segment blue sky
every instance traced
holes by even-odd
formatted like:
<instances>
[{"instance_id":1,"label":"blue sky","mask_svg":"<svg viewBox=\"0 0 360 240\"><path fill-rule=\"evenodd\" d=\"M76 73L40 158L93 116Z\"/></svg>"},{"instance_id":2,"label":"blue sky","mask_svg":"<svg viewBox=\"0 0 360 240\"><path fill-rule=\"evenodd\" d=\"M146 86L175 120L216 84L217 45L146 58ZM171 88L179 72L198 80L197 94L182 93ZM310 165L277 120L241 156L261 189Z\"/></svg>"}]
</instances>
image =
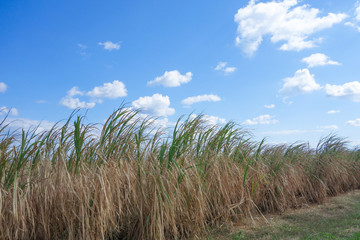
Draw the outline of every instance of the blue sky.
<instances>
[{"instance_id":1,"label":"blue sky","mask_svg":"<svg viewBox=\"0 0 360 240\"><path fill-rule=\"evenodd\" d=\"M333 131L348 139L354 144L360 144L360 53L360 4L356 1L317 0L249 1L18 1L0 1L0 110L3 117L9 110L8 122L18 119L13 126L26 128L41 123L42 129L47 129L53 123L68 117L75 107L87 109L87 121L101 123L124 102L130 107L142 109L143 113L158 117L160 126L171 126L182 114L205 113L210 122L221 123L232 120L251 130L257 138L268 137L268 142L277 143L307 141L314 145L320 137Z\"/></svg>"}]
</instances>

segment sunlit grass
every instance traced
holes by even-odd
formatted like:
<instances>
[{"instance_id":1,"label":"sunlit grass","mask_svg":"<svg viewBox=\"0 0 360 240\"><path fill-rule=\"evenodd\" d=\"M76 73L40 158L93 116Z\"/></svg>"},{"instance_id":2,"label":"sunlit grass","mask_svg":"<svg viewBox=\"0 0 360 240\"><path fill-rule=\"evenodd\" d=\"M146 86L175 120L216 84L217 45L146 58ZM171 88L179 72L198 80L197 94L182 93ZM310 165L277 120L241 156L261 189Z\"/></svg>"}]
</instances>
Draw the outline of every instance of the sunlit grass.
<instances>
[{"instance_id":1,"label":"sunlit grass","mask_svg":"<svg viewBox=\"0 0 360 240\"><path fill-rule=\"evenodd\" d=\"M140 117L137 113L123 107L113 113L100 130L98 125L84 124L84 117L74 114L64 123L58 123L51 130L39 133L35 129L14 131L2 121L0 128L0 239L175 239L202 236L207 228L233 222L245 216L278 211L299 207L304 203L324 201L326 197L360 187L360 150L349 149L345 140L333 134L321 139L316 149L312 149L306 144L299 143L291 145L267 145L264 139L261 143L254 142L248 132L233 122L220 126L214 126L204 121L202 116L179 119L169 134L153 125L153 119Z\"/></svg>"}]
</instances>

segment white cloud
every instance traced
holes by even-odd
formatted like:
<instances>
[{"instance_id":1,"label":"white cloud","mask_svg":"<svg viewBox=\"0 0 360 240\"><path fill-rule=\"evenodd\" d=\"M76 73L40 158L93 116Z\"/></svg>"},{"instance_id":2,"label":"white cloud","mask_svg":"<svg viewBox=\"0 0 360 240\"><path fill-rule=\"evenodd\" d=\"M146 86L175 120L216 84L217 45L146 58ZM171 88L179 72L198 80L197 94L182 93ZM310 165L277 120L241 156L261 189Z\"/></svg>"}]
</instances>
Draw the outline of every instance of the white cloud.
<instances>
[{"instance_id":1,"label":"white cloud","mask_svg":"<svg viewBox=\"0 0 360 240\"><path fill-rule=\"evenodd\" d=\"M94 102L90 102L80 101L80 99L79 98L75 98L71 96L68 95L61 99L60 104L71 109L81 108L85 108L90 109L94 107L95 107L96 103Z\"/></svg>"},{"instance_id":2,"label":"white cloud","mask_svg":"<svg viewBox=\"0 0 360 240\"><path fill-rule=\"evenodd\" d=\"M163 96L160 94L155 94L150 97L150 96L141 97L138 99L132 102L132 106L137 109L139 109L143 112L151 115L158 116L162 116L164 117L172 115L175 113L175 109L169 107L170 105L170 100L168 96Z\"/></svg>"},{"instance_id":3,"label":"white cloud","mask_svg":"<svg viewBox=\"0 0 360 240\"><path fill-rule=\"evenodd\" d=\"M169 121L168 118L155 118L148 114L144 113L137 113L135 119L138 119L143 120L147 119L151 125L151 126L156 128L155 130L159 129L163 131L167 129L170 125L171 126L175 125L175 123ZM130 108L126 108L126 110L128 110L133 111L133 108L131 106Z\"/></svg>"},{"instance_id":4,"label":"white cloud","mask_svg":"<svg viewBox=\"0 0 360 240\"><path fill-rule=\"evenodd\" d=\"M336 85L326 84L325 88L326 92L329 96L341 98L346 98L350 99L355 102L360 102L360 82L356 81L352 82L349 82L342 85Z\"/></svg>"},{"instance_id":5,"label":"white cloud","mask_svg":"<svg viewBox=\"0 0 360 240\"><path fill-rule=\"evenodd\" d=\"M270 135L286 135L299 134L315 132L322 132L322 130L299 130L295 129L293 130L285 130L275 131L271 131L263 132L263 134Z\"/></svg>"},{"instance_id":6,"label":"white cloud","mask_svg":"<svg viewBox=\"0 0 360 240\"><path fill-rule=\"evenodd\" d=\"M104 83L103 86L97 86L87 93L88 96L99 98L108 98L112 99L122 97L127 96L127 90L124 83L120 81L116 80L115 80L111 83Z\"/></svg>"},{"instance_id":7,"label":"white cloud","mask_svg":"<svg viewBox=\"0 0 360 240\"><path fill-rule=\"evenodd\" d=\"M68 94L66 95L71 97L79 95L82 96L84 93L82 91L81 92L77 86L74 86L74 87L70 89L67 93Z\"/></svg>"},{"instance_id":8,"label":"white cloud","mask_svg":"<svg viewBox=\"0 0 360 240\"><path fill-rule=\"evenodd\" d=\"M360 25L359 27L360 19L360 3L358 0L355 4L355 7L354 16L352 20L353 21L347 22L346 21L345 25L353 27L359 31L360 33Z\"/></svg>"},{"instance_id":9,"label":"white cloud","mask_svg":"<svg viewBox=\"0 0 360 240\"><path fill-rule=\"evenodd\" d=\"M271 104L269 105L264 105L264 107L268 109L272 109L275 108L275 104Z\"/></svg>"},{"instance_id":10,"label":"white cloud","mask_svg":"<svg viewBox=\"0 0 360 240\"><path fill-rule=\"evenodd\" d=\"M138 120L142 121L146 119L147 120L148 120L151 125L149 129L151 134L152 130L158 130L165 131L169 130L169 127L174 126L177 124L174 122L169 121L169 119L165 117L161 118L159 117L153 118L155 117L147 113L141 112L137 112L136 115L137 116L129 121L132 123L133 123ZM123 108L123 111L127 111L131 112L135 111L133 107L126 107L128 108ZM106 121L105 119L104 122Z\"/></svg>"},{"instance_id":11,"label":"white cloud","mask_svg":"<svg viewBox=\"0 0 360 240\"><path fill-rule=\"evenodd\" d=\"M14 108L12 108L10 109L5 106L1 107L0 108L0 116L6 114L8 114L12 116L18 116L19 114L18 109Z\"/></svg>"},{"instance_id":12,"label":"white cloud","mask_svg":"<svg viewBox=\"0 0 360 240\"><path fill-rule=\"evenodd\" d=\"M192 79L192 73L190 72L188 72L184 75L182 75L178 70L175 70L171 71L165 71L165 72L162 76L158 77L157 77L153 80L148 82L147 84L150 85L162 85L166 87L177 87L183 84L190 82Z\"/></svg>"},{"instance_id":13,"label":"white cloud","mask_svg":"<svg viewBox=\"0 0 360 240\"><path fill-rule=\"evenodd\" d=\"M77 86L74 86L68 91L66 96L60 100L60 104L71 109L82 108L86 108L90 109L94 107L97 104L94 102L90 102L80 101L80 99L78 98L73 97L76 96L81 96L85 94L81 91L79 89Z\"/></svg>"},{"instance_id":14,"label":"white cloud","mask_svg":"<svg viewBox=\"0 0 360 240\"><path fill-rule=\"evenodd\" d=\"M356 127L360 127L360 118L353 120L351 120L347 121L346 124L351 125Z\"/></svg>"},{"instance_id":15,"label":"white cloud","mask_svg":"<svg viewBox=\"0 0 360 240\"><path fill-rule=\"evenodd\" d=\"M340 65L340 63L339 62L330 60L329 57L324 54L320 53L315 53L317 54L313 54L308 57L302 59L302 62L304 62L308 64L308 68L319 66L332 65Z\"/></svg>"},{"instance_id":16,"label":"white cloud","mask_svg":"<svg viewBox=\"0 0 360 240\"><path fill-rule=\"evenodd\" d=\"M226 67L223 71L226 73L231 73L235 71L236 71L236 67Z\"/></svg>"},{"instance_id":17,"label":"white cloud","mask_svg":"<svg viewBox=\"0 0 360 240\"><path fill-rule=\"evenodd\" d=\"M96 103L101 103L103 102L102 98L114 99L119 97L123 97L127 95L127 90L124 84L121 81L115 80L111 83L104 83L103 86L98 86L94 87L91 91L89 91L85 94L85 91L80 91L77 86L72 87L67 93L65 97L61 99L60 104L67 107L71 109L81 108L85 108L90 109L95 107ZM82 102L79 98L75 98L75 96L83 96L85 95L97 99L89 102L83 101Z\"/></svg>"},{"instance_id":18,"label":"white cloud","mask_svg":"<svg viewBox=\"0 0 360 240\"><path fill-rule=\"evenodd\" d=\"M208 124L211 126L214 126L224 124L226 123L226 120L223 118L217 117L219 116L206 115L202 115L202 120L203 120ZM191 114L190 117L190 119L193 119L197 117L197 115L195 114Z\"/></svg>"},{"instance_id":19,"label":"white cloud","mask_svg":"<svg viewBox=\"0 0 360 240\"><path fill-rule=\"evenodd\" d=\"M225 73L226 74L232 73L232 72L236 71L236 67L225 67L227 66L227 62L219 62L217 66L214 69L214 70L219 71L221 71Z\"/></svg>"},{"instance_id":20,"label":"white cloud","mask_svg":"<svg viewBox=\"0 0 360 240\"><path fill-rule=\"evenodd\" d=\"M331 110L326 113L328 114L335 114L340 113L340 110Z\"/></svg>"},{"instance_id":21,"label":"white cloud","mask_svg":"<svg viewBox=\"0 0 360 240\"><path fill-rule=\"evenodd\" d=\"M104 42L100 42L97 44L104 46L104 49L107 50L111 51L114 50L119 50L120 48L120 44L118 43L114 43L110 41L106 41Z\"/></svg>"},{"instance_id":22,"label":"white cloud","mask_svg":"<svg viewBox=\"0 0 360 240\"><path fill-rule=\"evenodd\" d=\"M309 7L309 5L298 5L299 1L295 0L272 1L264 3L251 0L247 6L238 10L234 17L234 21L238 24L236 42L237 45L241 46L244 52L250 55L254 53L258 48L262 41L264 36L271 36L270 40L274 43L281 42L286 42L279 48L282 50L300 50L313 47L319 39L309 39L311 35L323 29L330 28L333 24L338 23L347 17L346 14L341 13L337 14L331 13L319 18L319 9Z\"/></svg>"},{"instance_id":23,"label":"white cloud","mask_svg":"<svg viewBox=\"0 0 360 240\"><path fill-rule=\"evenodd\" d=\"M221 100L221 98L219 96L210 94L211 95L204 94L206 95L200 95L192 97L189 97L183 100L182 99L182 104L189 106L195 103L207 101L208 102L217 102Z\"/></svg>"},{"instance_id":24,"label":"white cloud","mask_svg":"<svg viewBox=\"0 0 360 240\"><path fill-rule=\"evenodd\" d=\"M338 129L338 126L336 125L330 125L326 126L318 126L317 129L313 130L309 130L291 129L287 130L271 131L267 131L262 133L262 134L269 135L289 135L302 134L315 133L319 133L323 132L327 130L334 130Z\"/></svg>"},{"instance_id":25,"label":"white cloud","mask_svg":"<svg viewBox=\"0 0 360 240\"><path fill-rule=\"evenodd\" d=\"M4 82L0 82L0 93L2 93L6 91L7 90L7 86Z\"/></svg>"},{"instance_id":26,"label":"white cloud","mask_svg":"<svg viewBox=\"0 0 360 240\"><path fill-rule=\"evenodd\" d=\"M278 123L278 119L277 121L274 116L271 116L267 114L265 115L261 115L252 119L249 119L243 122L244 125L261 125L270 124L274 124Z\"/></svg>"},{"instance_id":27,"label":"white cloud","mask_svg":"<svg viewBox=\"0 0 360 240\"><path fill-rule=\"evenodd\" d=\"M338 126L336 125L328 125L326 126L320 126L316 127L319 129L326 130L334 130L338 129Z\"/></svg>"},{"instance_id":28,"label":"white cloud","mask_svg":"<svg viewBox=\"0 0 360 240\"><path fill-rule=\"evenodd\" d=\"M213 69L218 71L224 69L227 64L227 62L219 62L218 65Z\"/></svg>"},{"instance_id":29,"label":"white cloud","mask_svg":"<svg viewBox=\"0 0 360 240\"><path fill-rule=\"evenodd\" d=\"M173 126L174 124L174 123L169 121L168 118L163 118L159 119L152 119L151 122L154 126L160 128L161 130L165 130L166 129L170 126Z\"/></svg>"},{"instance_id":30,"label":"white cloud","mask_svg":"<svg viewBox=\"0 0 360 240\"><path fill-rule=\"evenodd\" d=\"M321 86L317 83L316 82L314 78L314 75L310 74L309 70L307 69L301 69L297 71L296 71L293 77L286 78L282 81L284 81L283 87L279 90L279 93L283 94L285 96L292 96L304 93L310 93L316 90L322 89L321 88Z\"/></svg>"},{"instance_id":31,"label":"white cloud","mask_svg":"<svg viewBox=\"0 0 360 240\"><path fill-rule=\"evenodd\" d=\"M5 120L5 124L9 124L9 126L16 129L18 128L26 130L28 130L32 128L37 128L36 131L36 133L40 133L44 131L50 130L55 124L56 123L49 121L45 120L39 121L41 120L34 120L23 118L8 118Z\"/></svg>"}]
</instances>

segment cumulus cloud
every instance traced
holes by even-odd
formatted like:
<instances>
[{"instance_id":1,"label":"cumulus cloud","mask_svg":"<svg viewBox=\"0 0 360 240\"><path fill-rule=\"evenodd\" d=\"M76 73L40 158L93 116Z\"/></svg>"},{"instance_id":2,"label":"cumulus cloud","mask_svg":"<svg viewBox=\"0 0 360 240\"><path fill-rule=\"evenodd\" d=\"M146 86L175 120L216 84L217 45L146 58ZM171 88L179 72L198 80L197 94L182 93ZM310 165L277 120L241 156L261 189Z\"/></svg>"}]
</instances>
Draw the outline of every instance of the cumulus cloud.
<instances>
[{"instance_id":1,"label":"cumulus cloud","mask_svg":"<svg viewBox=\"0 0 360 240\"><path fill-rule=\"evenodd\" d=\"M80 90L76 85L68 91L65 97L61 99L60 104L67 107L71 109L81 108L85 108L90 109L95 107L96 103L102 103L104 98L113 99L121 97L127 96L127 90L124 83L115 79L112 83L105 83L101 86L95 86L91 91L85 92ZM74 96L87 96L93 98L90 102L82 101L77 97Z\"/></svg>"},{"instance_id":2,"label":"cumulus cloud","mask_svg":"<svg viewBox=\"0 0 360 240\"><path fill-rule=\"evenodd\" d=\"M330 110L326 113L329 114L335 114L340 113L340 110Z\"/></svg>"},{"instance_id":3,"label":"cumulus cloud","mask_svg":"<svg viewBox=\"0 0 360 240\"><path fill-rule=\"evenodd\" d=\"M0 82L0 93L2 93L6 91L7 90L7 86L4 82Z\"/></svg>"},{"instance_id":4,"label":"cumulus cloud","mask_svg":"<svg viewBox=\"0 0 360 240\"><path fill-rule=\"evenodd\" d=\"M81 91L79 89L77 86L74 86L74 87L70 89L67 93L67 96L73 97L74 96L80 95L81 96L85 94Z\"/></svg>"},{"instance_id":5,"label":"cumulus cloud","mask_svg":"<svg viewBox=\"0 0 360 240\"><path fill-rule=\"evenodd\" d=\"M224 124L226 123L226 120L223 118L217 117L219 116L206 115L202 115L202 120L203 120L208 124L211 126L214 126ZM195 114L191 114L190 117L190 119L193 119L197 117L197 115Z\"/></svg>"},{"instance_id":6,"label":"cumulus cloud","mask_svg":"<svg viewBox=\"0 0 360 240\"><path fill-rule=\"evenodd\" d=\"M356 127L360 127L360 118L358 118L354 120L350 120L346 122L346 124L351 125Z\"/></svg>"},{"instance_id":7,"label":"cumulus cloud","mask_svg":"<svg viewBox=\"0 0 360 240\"><path fill-rule=\"evenodd\" d=\"M0 107L0 116L2 115L9 114L11 116L18 116L19 114L18 109L14 108L10 108L10 109L5 106L1 106L3 107Z\"/></svg>"},{"instance_id":8,"label":"cumulus cloud","mask_svg":"<svg viewBox=\"0 0 360 240\"><path fill-rule=\"evenodd\" d=\"M319 66L332 65L340 65L340 63L339 62L330 60L330 58L324 54L320 53L315 53L317 54L313 54L308 57L303 58L302 61L308 64L308 68Z\"/></svg>"},{"instance_id":9,"label":"cumulus cloud","mask_svg":"<svg viewBox=\"0 0 360 240\"><path fill-rule=\"evenodd\" d=\"M139 109L143 112L154 116L159 116L166 117L174 114L176 109L168 107L170 106L170 100L168 96L164 96L160 94L153 94L155 95L142 97L132 102L132 106L137 109Z\"/></svg>"},{"instance_id":10,"label":"cumulus cloud","mask_svg":"<svg viewBox=\"0 0 360 240\"><path fill-rule=\"evenodd\" d=\"M184 75L182 75L178 70L175 70L171 71L165 71L165 73L161 76L157 77L153 80L148 82L147 84L150 85L162 85L166 87L177 87L181 85L189 82L192 80L192 75L194 75L190 72L188 72Z\"/></svg>"},{"instance_id":11,"label":"cumulus cloud","mask_svg":"<svg viewBox=\"0 0 360 240\"><path fill-rule=\"evenodd\" d=\"M60 100L60 104L68 108L72 109L81 108L85 108L89 109L93 108L96 104L95 102L88 102L82 101L78 98L75 98L75 96L80 96L84 95L84 92L80 91L78 87L76 86L75 86L68 91L67 90L67 95L63 98Z\"/></svg>"},{"instance_id":12,"label":"cumulus cloud","mask_svg":"<svg viewBox=\"0 0 360 240\"><path fill-rule=\"evenodd\" d=\"M127 90L124 83L120 81L116 80L115 80L111 83L104 83L103 86L97 86L87 93L88 96L99 98L108 98L112 99L122 97L127 96Z\"/></svg>"},{"instance_id":13,"label":"cumulus cloud","mask_svg":"<svg viewBox=\"0 0 360 240\"><path fill-rule=\"evenodd\" d=\"M105 47L104 48L104 49L110 51L115 50L119 50L120 48L120 44L118 43L114 43L110 41L107 41L103 42L99 42L98 44Z\"/></svg>"},{"instance_id":14,"label":"cumulus cloud","mask_svg":"<svg viewBox=\"0 0 360 240\"><path fill-rule=\"evenodd\" d=\"M207 101L205 102L217 102L221 100L221 98L219 96L210 94L211 95L203 94L205 95L201 95L190 97L187 98L182 100L182 104L189 106L195 103Z\"/></svg>"},{"instance_id":15,"label":"cumulus cloud","mask_svg":"<svg viewBox=\"0 0 360 240\"><path fill-rule=\"evenodd\" d=\"M278 123L278 120L273 116L267 114L265 115L261 115L252 119L249 119L243 122L244 125L261 125L274 124Z\"/></svg>"},{"instance_id":16,"label":"cumulus cloud","mask_svg":"<svg viewBox=\"0 0 360 240\"><path fill-rule=\"evenodd\" d=\"M360 102L360 82L356 81L352 82L349 82L342 85L336 85L326 84L325 88L327 95L334 97L341 98L346 98L351 100L355 102Z\"/></svg>"},{"instance_id":17,"label":"cumulus cloud","mask_svg":"<svg viewBox=\"0 0 360 240\"><path fill-rule=\"evenodd\" d=\"M94 102L90 102L80 101L80 99L79 98L75 98L71 96L68 95L61 99L60 104L68 108L72 109L81 108L85 108L90 109L94 107L95 107L96 103Z\"/></svg>"},{"instance_id":18,"label":"cumulus cloud","mask_svg":"<svg viewBox=\"0 0 360 240\"><path fill-rule=\"evenodd\" d=\"M308 48L312 48L319 39L310 38L312 34L324 29L332 27L335 23L339 23L348 16L342 13L337 14L329 13L325 16L319 17L319 9L312 8L308 5L298 5L299 1L295 0L272 1L264 3L251 0L247 6L238 10L234 17L234 21L238 24L236 42L242 48L244 52L250 55L256 51L263 40L263 36L270 36L271 42L275 43L280 42L284 42L279 49L284 50L295 50L297 51Z\"/></svg>"},{"instance_id":19,"label":"cumulus cloud","mask_svg":"<svg viewBox=\"0 0 360 240\"><path fill-rule=\"evenodd\" d=\"M271 104L269 105L264 105L264 107L268 109L272 109L275 108L275 104Z\"/></svg>"},{"instance_id":20,"label":"cumulus cloud","mask_svg":"<svg viewBox=\"0 0 360 240\"><path fill-rule=\"evenodd\" d=\"M279 91L282 95L287 96L293 96L304 93L310 93L317 90L321 89L321 86L317 83L316 82L314 78L314 75L310 74L309 70L307 69L301 69L297 71L296 71L293 77L289 77L284 79L284 83L282 88Z\"/></svg>"},{"instance_id":21,"label":"cumulus cloud","mask_svg":"<svg viewBox=\"0 0 360 240\"><path fill-rule=\"evenodd\" d=\"M219 71L221 71L225 73L226 74L232 73L232 72L236 71L236 67L227 67L227 64L229 63L225 62L219 62L217 66L214 69L214 70Z\"/></svg>"}]
</instances>

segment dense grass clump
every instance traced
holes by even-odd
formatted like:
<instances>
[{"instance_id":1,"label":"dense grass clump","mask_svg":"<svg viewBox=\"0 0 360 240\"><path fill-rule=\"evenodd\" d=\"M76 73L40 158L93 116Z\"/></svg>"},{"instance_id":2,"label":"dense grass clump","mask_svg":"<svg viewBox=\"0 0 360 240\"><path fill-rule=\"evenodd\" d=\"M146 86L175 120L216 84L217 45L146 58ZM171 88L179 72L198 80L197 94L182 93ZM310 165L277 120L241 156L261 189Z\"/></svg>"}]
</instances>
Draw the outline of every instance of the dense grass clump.
<instances>
[{"instance_id":1,"label":"dense grass clump","mask_svg":"<svg viewBox=\"0 0 360 240\"><path fill-rule=\"evenodd\" d=\"M202 236L207 227L231 223L249 215L283 211L289 208L295 208L307 203L320 203L330 196L360 187L360 149L348 149L344 139L331 135L322 139L316 149L312 149L306 144L268 146L264 141L257 143L252 141L248 133L231 121L223 126L212 126L201 116L179 119L170 136L155 127L152 119L145 119L135 112L122 108L112 114L101 129L94 125L84 124L82 117L71 116L67 122L55 125L51 130L38 133L36 129L11 131L5 120L0 124L0 239L176 239Z\"/></svg>"}]
</instances>

